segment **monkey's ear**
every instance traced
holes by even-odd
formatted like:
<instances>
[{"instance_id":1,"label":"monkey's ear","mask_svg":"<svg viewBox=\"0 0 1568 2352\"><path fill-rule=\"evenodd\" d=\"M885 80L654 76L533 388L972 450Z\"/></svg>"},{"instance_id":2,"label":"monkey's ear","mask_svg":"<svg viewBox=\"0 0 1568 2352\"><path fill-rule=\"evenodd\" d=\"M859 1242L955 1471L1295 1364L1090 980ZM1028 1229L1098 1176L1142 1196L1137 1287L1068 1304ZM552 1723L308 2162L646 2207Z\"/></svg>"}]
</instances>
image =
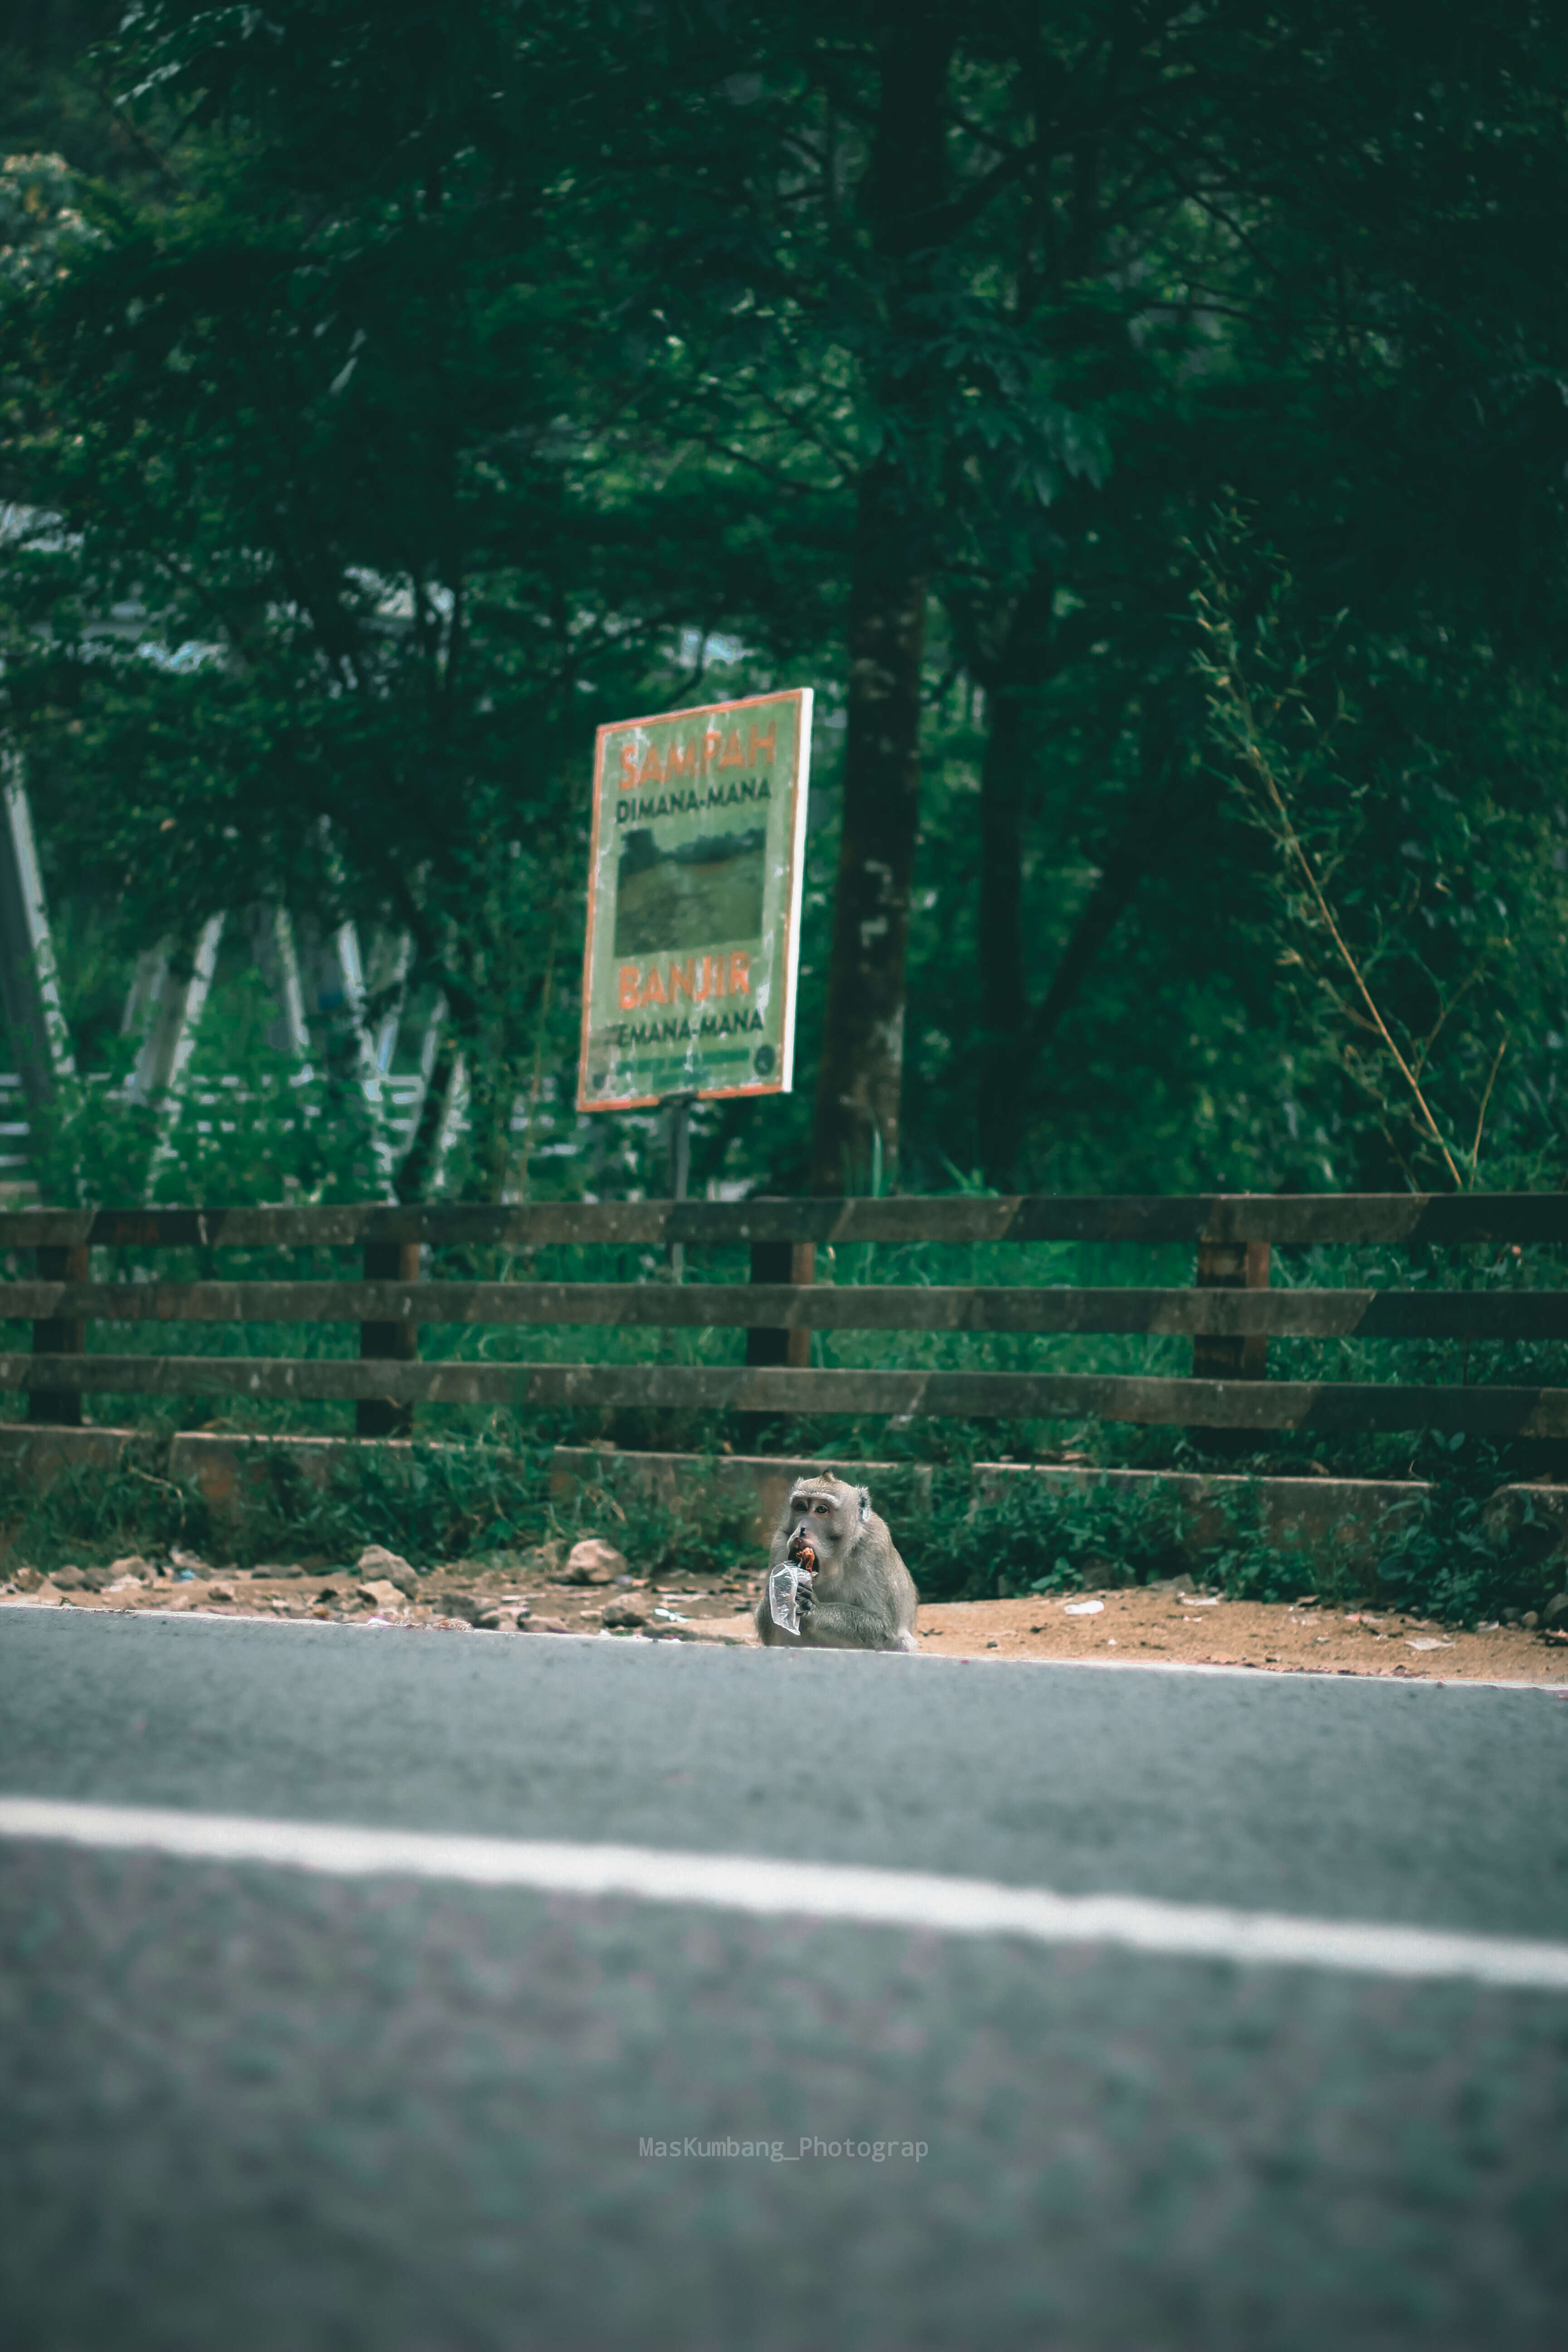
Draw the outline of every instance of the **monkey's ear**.
<instances>
[{"instance_id":1,"label":"monkey's ear","mask_svg":"<svg viewBox=\"0 0 1568 2352\"><path fill-rule=\"evenodd\" d=\"M863 1524L869 1517L871 1509L871 1500L868 1487L861 1486L858 1489L858 1517Z\"/></svg>"}]
</instances>

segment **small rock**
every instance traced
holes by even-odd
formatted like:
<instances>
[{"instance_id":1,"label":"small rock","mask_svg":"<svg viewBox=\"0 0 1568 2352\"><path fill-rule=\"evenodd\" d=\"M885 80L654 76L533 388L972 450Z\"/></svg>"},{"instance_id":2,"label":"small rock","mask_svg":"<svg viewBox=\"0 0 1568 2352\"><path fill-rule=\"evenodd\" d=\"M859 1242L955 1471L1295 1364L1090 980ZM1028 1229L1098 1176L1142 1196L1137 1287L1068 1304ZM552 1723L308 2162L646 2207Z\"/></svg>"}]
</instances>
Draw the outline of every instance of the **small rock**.
<instances>
[{"instance_id":1,"label":"small rock","mask_svg":"<svg viewBox=\"0 0 1568 2352\"><path fill-rule=\"evenodd\" d=\"M1553 1625L1568 1612L1568 1591L1558 1594L1547 1602L1543 1614L1546 1625Z\"/></svg>"},{"instance_id":2,"label":"small rock","mask_svg":"<svg viewBox=\"0 0 1568 2352\"><path fill-rule=\"evenodd\" d=\"M1505 1608L1501 1612L1502 1621L1506 1625L1516 1626L1521 1622L1521 1612L1516 1608Z\"/></svg>"},{"instance_id":3,"label":"small rock","mask_svg":"<svg viewBox=\"0 0 1568 2352\"><path fill-rule=\"evenodd\" d=\"M380 1545L370 1545L363 1550L357 1564L359 1571L368 1584L373 1581L386 1582L405 1596L413 1596L418 1590L417 1573L406 1560Z\"/></svg>"},{"instance_id":4,"label":"small rock","mask_svg":"<svg viewBox=\"0 0 1568 2352\"><path fill-rule=\"evenodd\" d=\"M480 1609L472 1621L478 1630L500 1630L512 1632L525 1630L531 1612L527 1604L502 1603Z\"/></svg>"},{"instance_id":5,"label":"small rock","mask_svg":"<svg viewBox=\"0 0 1568 2352\"><path fill-rule=\"evenodd\" d=\"M646 1625L648 1621L647 1612L630 1600L620 1599L607 1603L601 1612L603 1624L611 1629L636 1629Z\"/></svg>"},{"instance_id":6,"label":"small rock","mask_svg":"<svg viewBox=\"0 0 1568 2352\"><path fill-rule=\"evenodd\" d=\"M357 1589L359 1598L372 1602L378 1610L397 1609L404 1595L400 1586L389 1579L374 1579L362 1582Z\"/></svg>"},{"instance_id":7,"label":"small rock","mask_svg":"<svg viewBox=\"0 0 1568 2352\"><path fill-rule=\"evenodd\" d=\"M122 1578L132 1578L144 1583L153 1581L156 1574L155 1565L139 1555L128 1555L110 1562L109 1575L111 1580Z\"/></svg>"},{"instance_id":8,"label":"small rock","mask_svg":"<svg viewBox=\"0 0 1568 2352\"><path fill-rule=\"evenodd\" d=\"M79 1567L68 1564L60 1567L52 1572L49 1580L57 1591L62 1591L84 1589L87 1583L87 1578Z\"/></svg>"},{"instance_id":9,"label":"small rock","mask_svg":"<svg viewBox=\"0 0 1568 2352\"><path fill-rule=\"evenodd\" d=\"M25 1592L37 1591L45 1580L42 1571L32 1566L22 1566L15 1570L12 1580L17 1590Z\"/></svg>"},{"instance_id":10,"label":"small rock","mask_svg":"<svg viewBox=\"0 0 1568 2352\"><path fill-rule=\"evenodd\" d=\"M1416 1651L1426 1652L1447 1646L1454 1646L1452 1640L1436 1637L1424 1636L1422 1637L1406 1637L1406 1645Z\"/></svg>"},{"instance_id":11,"label":"small rock","mask_svg":"<svg viewBox=\"0 0 1568 2352\"><path fill-rule=\"evenodd\" d=\"M219 1581L213 1581L207 1588L205 1597L210 1602L232 1603L236 1598L232 1585Z\"/></svg>"},{"instance_id":12,"label":"small rock","mask_svg":"<svg viewBox=\"0 0 1568 2352\"><path fill-rule=\"evenodd\" d=\"M171 1549L170 1558L172 1565L178 1570L187 1570L196 1574L205 1575L207 1571L206 1564L199 1556L176 1547Z\"/></svg>"},{"instance_id":13,"label":"small rock","mask_svg":"<svg viewBox=\"0 0 1568 2352\"><path fill-rule=\"evenodd\" d=\"M520 1622L518 1630L521 1632L562 1635L569 1634L574 1629L563 1621L553 1618L530 1617Z\"/></svg>"},{"instance_id":14,"label":"small rock","mask_svg":"<svg viewBox=\"0 0 1568 2352\"><path fill-rule=\"evenodd\" d=\"M987 1640L986 1644L987 1649L995 1649L999 1647L999 1643L996 1639L993 1638Z\"/></svg>"},{"instance_id":15,"label":"small rock","mask_svg":"<svg viewBox=\"0 0 1568 2352\"><path fill-rule=\"evenodd\" d=\"M562 1580L570 1584L588 1584L610 1582L629 1572L626 1559L617 1549L598 1538L586 1538L574 1544L567 1559Z\"/></svg>"},{"instance_id":16,"label":"small rock","mask_svg":"<svg viewBox=\"0 0 1568 2352\"><path fill-rule=\"evenodd\" d=\"M1523 1615L1521 1622L1523 1628L1532 1631L1536 1630L1540 1623L1540 1618L1536 1611L1528 1611Z\"/></svg>"},{"instance_id":17,"label":"small rock","mask_svg":"<svg viewBox=\"0 0 1568 2352\"><path fill-rule=\"evenodd\" d=\"M471 1592L447 1591L435 1596L432 1605L447 1616L460 1618L470 1625L476 1622L480 1613L492 1605L481 1601Z\"/></svg>"}]
</instances>

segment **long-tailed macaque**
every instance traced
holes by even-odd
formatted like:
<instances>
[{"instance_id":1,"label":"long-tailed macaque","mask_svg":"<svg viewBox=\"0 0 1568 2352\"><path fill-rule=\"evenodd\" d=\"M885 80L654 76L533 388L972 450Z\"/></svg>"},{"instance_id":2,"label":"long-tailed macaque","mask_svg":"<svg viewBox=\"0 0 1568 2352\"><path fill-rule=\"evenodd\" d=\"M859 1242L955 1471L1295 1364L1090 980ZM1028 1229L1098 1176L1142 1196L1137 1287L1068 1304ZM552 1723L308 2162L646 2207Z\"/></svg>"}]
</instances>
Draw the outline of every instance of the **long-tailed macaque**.
<instances>
[{"instance_id":1,"label":"long-tailed macaque","mask_svg":"<svg viewBox=\"0 0 1568 2352\"><path fill-rule=\"evenodd\" d=\"M763 1644L791 1647L858 1647L913 1652L918 1646L913 1631L919 1594L881 1517L872 1509L868 1492L829 1473L795 1481L771 1544L769 1571L790 1560L803 1570L796 1598L800 1631L794 1634L773 1621L765 1585L755 1614Z\"/></svg>"}]
</instances>

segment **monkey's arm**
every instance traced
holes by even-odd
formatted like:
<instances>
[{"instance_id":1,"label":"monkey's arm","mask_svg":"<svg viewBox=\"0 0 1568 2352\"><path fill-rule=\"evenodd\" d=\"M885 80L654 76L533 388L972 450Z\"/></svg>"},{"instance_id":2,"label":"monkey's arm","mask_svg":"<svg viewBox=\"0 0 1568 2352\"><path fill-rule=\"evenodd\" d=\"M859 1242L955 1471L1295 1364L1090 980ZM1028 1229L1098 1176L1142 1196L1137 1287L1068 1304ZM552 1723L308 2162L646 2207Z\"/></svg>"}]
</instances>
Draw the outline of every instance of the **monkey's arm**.
<instances>
[{"instance_id":1,"label":"monkey's arm","mask_svg":"<svg viewBox=\"0 0 1568 2352\"><path fill-rule=\"evenodd\" d=\"M802 1612L802 1640L808 1645L910 1651L918 1646L912 1632L919 1600L903 1562L889 1540L885 1525L875 1519L869 1542L857 1548L837 1589L812 1594L808 1613Z\"/></svg>"},{"instance_id":2,"label":"monkey's arm","mask_svg":"<svg viewBox=\"0 0 1568 2352\"><path fill-rule=\"evenodd\" d=\"M895 1650L903 1646L895 1610L874 1600L821 1600L813 1598L808 1612L803 1612L801 1640L808 1646L862 1647Z\"/></svg>"}]
</instances>

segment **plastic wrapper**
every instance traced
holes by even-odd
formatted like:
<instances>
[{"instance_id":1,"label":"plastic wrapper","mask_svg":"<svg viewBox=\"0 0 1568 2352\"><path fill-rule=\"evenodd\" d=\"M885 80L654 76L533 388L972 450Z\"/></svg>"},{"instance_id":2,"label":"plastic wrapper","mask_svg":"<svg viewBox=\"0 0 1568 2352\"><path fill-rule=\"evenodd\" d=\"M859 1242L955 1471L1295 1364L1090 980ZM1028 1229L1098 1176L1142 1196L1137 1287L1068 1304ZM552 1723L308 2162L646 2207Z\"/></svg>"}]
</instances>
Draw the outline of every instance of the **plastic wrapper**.
<instances>
[{"instance_id":1,"label":"plastic wrapper","mask_svg":"<svg viewBox=\"0 0 1568 2352\"><path fill-rule=\"evenodd\" d=\"M803 1583L809 1591L810 1575L794 1562L786 1560L772 1570L769 1578L768 1593L770 1614L775 1625L794 1635L800 1632L798 1601Z\"/></svg>"}]
</instances>

